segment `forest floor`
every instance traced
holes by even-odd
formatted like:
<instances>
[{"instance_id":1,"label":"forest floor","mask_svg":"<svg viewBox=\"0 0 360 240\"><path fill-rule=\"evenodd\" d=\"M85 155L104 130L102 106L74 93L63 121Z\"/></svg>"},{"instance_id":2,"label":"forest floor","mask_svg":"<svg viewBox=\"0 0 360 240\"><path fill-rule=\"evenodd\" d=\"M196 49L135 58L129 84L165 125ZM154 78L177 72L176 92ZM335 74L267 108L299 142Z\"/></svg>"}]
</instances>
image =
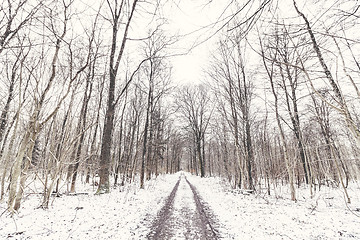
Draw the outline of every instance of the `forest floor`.
<instances>
[{"instance_id":1,"label":"forest floor","mask_svg":"<svg viewBox=\"0 0 360 240\"><path fill-rule=\"evenodd\" d=\"M170 175L162 175L157 178L146 182L145 189L139 189L136 183L112 189L111 193L98 196L94 195L95 187L78 183L78 192L86 194L72 195L64 194L60 197L52 197L49 209L45 210L37 207L41 204L41 191L38 182L34 181L28 185L28 191L19 213L11 217L6 211L6 202L0 202L0 239L146 239L360 239L360 185L352 182L348 189L352 204L345 204L342 189L322 186L321 191L316 191L311 199L309 188L297 188L297 202L290 201L288 187L280 184L271 187L271 196L267 195L266 189L259 190L253 195L237 189L233 189L225 180L218 178L201 178L185 173L179 173Z\"/></svg>"}]
</instances>

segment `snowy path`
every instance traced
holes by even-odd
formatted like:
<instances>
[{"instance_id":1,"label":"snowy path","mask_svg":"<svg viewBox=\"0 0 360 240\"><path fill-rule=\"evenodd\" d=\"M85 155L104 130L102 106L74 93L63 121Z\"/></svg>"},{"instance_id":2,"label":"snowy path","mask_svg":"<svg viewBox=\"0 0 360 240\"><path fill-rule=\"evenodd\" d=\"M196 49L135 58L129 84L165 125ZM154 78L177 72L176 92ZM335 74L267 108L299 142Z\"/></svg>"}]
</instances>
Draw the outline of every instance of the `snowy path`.
<instances>
[{"instance_id":1,"label":"snowy path","mask_svg":"<svg viewBox=\"0 0 360 240\"><path fill-rule=\"evenodd\" d=\"M188 181L184 175L181 175L165 203L165 204L158 214L152 225L151 230L147 237L149 239L218 239L217 232L214 227L216 221L213 218L211 213L193 185Z\"/></svg>"}]
</instances>

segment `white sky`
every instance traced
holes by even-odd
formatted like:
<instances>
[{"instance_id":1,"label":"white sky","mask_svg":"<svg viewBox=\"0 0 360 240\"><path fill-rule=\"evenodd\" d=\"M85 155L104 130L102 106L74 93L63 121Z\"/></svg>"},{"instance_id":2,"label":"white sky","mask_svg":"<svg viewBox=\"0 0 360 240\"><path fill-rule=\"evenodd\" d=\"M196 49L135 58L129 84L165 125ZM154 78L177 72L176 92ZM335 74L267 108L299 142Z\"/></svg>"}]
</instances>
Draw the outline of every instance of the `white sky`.
<instances>
[{"instance_id":1,"label":"white sky","mask_svg":"<svg viewBox=\"0 0 360 240\"><path fill-rule=\"evenodd\" d=\"M182 0L177 4L170 4L168 14L170 31L177 32L181 35L187 35L184 37L180 37L181 39L178 45L180 49L179 52L187 52L194 45L198 45L188 53L188 54L172 58L171 61L173 65L173 78L175 83L180 84L185 84L198 83L203 80L203 70L206 66L215 42L216 44L217 37L215 36L209 39L219 27L218 24L214 27L207 25L214 23L222 13L229 1L217 1L217 3L206 4L210 0Z\"/></svg>"}]
</instances>

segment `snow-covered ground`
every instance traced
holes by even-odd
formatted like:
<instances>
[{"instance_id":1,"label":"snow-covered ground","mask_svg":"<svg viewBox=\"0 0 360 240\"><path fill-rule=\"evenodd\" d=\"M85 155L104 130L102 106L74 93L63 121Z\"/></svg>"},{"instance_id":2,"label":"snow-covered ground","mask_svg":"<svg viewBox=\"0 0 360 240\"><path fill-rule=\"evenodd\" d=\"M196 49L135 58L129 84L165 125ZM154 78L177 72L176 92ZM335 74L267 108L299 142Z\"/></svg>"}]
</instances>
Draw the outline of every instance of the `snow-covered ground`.
<instances>
[{"instance_id":1,"label":"snow-covered ground","mask_svg":"<svg viewBox=\"0 0 360 240\"><path fill-rule=\"evenodd\" d=\"M264 192L251 195L244 195L234 190L224 181L219 178L207 178L203 179L186 173L187 180L195 186L203 200L208 203L218 221L221 239L360 239L360 217L354 214L360 215L360 185L352 184L349 189L349 194L353 203L346 206L341 189L323 187L311 200L309 196L309 189L297 189L297 202L290 202L287 186L278 186L276 190L272 189L272 196L267 196ZM135 184L119 189L113 189L111 193L95 197L92 187L79 184L78 188L83 192L88 192L88 195L67 196L63 195L59 198L52 198L49 210L37 209L41 202L41 195L31 194L25 200L19 213L12 218L5 212L0 218L0 239L137 239L146 239L153 221L179 178L180 173L171 175L164 175L147 182L144 190L140 190ZM184 184L179 186L180 194L175 200L175 210L194 209L192 199L187 196L193 194ZM1 202L0 207L0 214L5 211L6 202ZM174 236L182 236L177 231ZM182 199L184 202L176 202Z\"/></svg>"},{"instance_id":2,"label":"snow-covered ground","mask_svg":"<svg viewBox=\"0 0 360 240\"><path fill-rule=\"evenodd\" d=\"M150 227L151 222L161 208L167 197L170 192L179 178L179 174L160 176L156 179L146 182L145 189L140 189L134 184L120 189L113 189L110 194L105 194L95 197L93 187L78 185L79 192L88 192L90 195L65 196L51 199L51 205L48 210L39 209L37 208L41 203L41 195L31 195L24 201L20 210L19 214L11 218L5 213L0 218L0 239L62 239L76 239L80 240L101 239L145 239ZM7 203L3 202L0 205L0 214L4 211Z\"/></svg>"},{"instance_id":3,"label":"snow-covered ground","mask_svg":"<svg viewBox=\"0 0 360 240\"><path fill-rule=\"evenodd\" d=\"M289 199L290 195L288 188L284 186L278 186L275 192L272 188L272 196L267 196L264 190L264 194L244 195L237 191L231 190L231 187L219 178L210 178L202 179L196 176L192 176L188 179L195 185L203 199L209 204L213 211L217 216L220 223L220 235L225 239L319 239L360 239L360 188L358 184L353 184L348 189L352 203L347 206L344 199L343 192L339 189L323 187L320 192L316 192L314 197L311 200L309 189L297 188L297 203L293 202Z\"/></svg>"}]
</instances>

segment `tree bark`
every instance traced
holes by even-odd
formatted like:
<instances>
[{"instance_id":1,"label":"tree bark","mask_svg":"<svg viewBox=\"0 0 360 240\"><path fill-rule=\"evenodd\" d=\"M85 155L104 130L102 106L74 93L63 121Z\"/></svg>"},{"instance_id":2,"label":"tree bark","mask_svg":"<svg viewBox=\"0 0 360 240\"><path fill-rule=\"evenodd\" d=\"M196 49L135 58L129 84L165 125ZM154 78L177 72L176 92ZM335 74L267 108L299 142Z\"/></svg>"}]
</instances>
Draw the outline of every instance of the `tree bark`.
<instances>
[{"instance_id":1,"label":"tree bark","mask_svg":"<svg viewBox=\"0 0 360 240\"><path fill-rule=\"evenodd\" d=\"M109 7L113 17L112 22L112 40L110 56L109 63L109 84L107 104L103 134L102 139L100 158L100 165L99 174L100 180L96 194L109 193L110 189L109 175L111 160L111 149L113 128L115 113L116 102L115 101L115 96L116 78L119 67L120 62L123 55L126 43L128 38L127 37L131 21L133 17L138 0L134 0L131 8L129 14L125 27L123 36L119 52L115 60L115 56L117 47L117 35L122 13L122 9L124 1L121 2L121 6L117 9L117 5L114 10L109 4Z\"/></svg>"}]
</instances>

